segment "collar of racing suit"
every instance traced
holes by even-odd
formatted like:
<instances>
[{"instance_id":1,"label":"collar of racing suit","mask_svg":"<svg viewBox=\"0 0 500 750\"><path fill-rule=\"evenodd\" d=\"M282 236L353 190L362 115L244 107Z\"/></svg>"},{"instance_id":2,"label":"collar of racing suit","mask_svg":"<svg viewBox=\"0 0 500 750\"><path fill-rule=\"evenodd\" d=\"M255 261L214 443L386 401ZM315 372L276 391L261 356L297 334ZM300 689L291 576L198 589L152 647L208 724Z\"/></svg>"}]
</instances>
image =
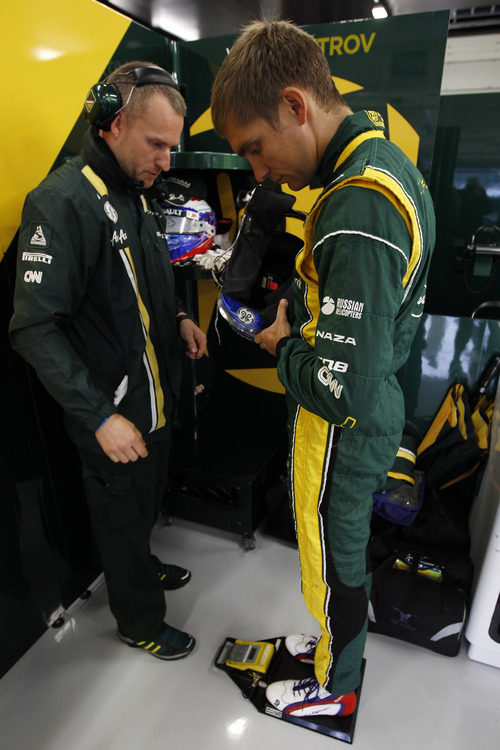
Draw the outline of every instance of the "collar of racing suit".
<instances>
[{"instance_id":1,"label":"collar of racing suit","mask_svg":"<svg viewBox=\"0 0 500 750\"><path fill-rule=\"evenodd\" d=\"M143 190L143 182L130 180L121 168L113 153L106 143L98 134L95 128L90 127L85 135L82 148L82 155L84 159L91 167L103 180L109 186L121 192L136 195Z\"/></svg>"},{"instance_id":2,"label":"collar of racing suit","mask_svg":"<svg viewBox=\"0 0 500 750\"><path fill-rule=\"evenodd\" d=\"M385 124L382 117L378 113L364 110L346 116L340 125L337 131L328 145L322 158L318 166L317 175L320 183L324 187L330 183L332 179L332 164L336 164L344 149L357 136L364 132L374 131L378 131L382 134L385 128Z\"/></svg>"}]
</instances>

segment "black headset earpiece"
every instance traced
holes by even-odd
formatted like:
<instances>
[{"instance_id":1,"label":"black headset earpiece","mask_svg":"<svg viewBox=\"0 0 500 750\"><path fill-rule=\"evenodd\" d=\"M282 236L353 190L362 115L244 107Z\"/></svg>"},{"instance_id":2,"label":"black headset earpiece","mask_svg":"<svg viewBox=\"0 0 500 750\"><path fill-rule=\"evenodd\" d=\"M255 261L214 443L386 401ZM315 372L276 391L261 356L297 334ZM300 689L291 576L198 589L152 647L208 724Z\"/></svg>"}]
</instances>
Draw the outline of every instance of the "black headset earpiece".
<instances>
[{"instance_id":1,"label":"black headset earpiece","mask_svg":"<svg viewBox=\"0 0 500 750\"><path fill-rule=\"evenodd\" d=\"M90 89L84 102L83 113L84 118L92 125L98 129L109 130L112 121L122 107L122 99L120 91L114 84L102 83L97 83Z\"/></svg>"},{"instance_id":2,"label":"black headset earpiece","mask_svg":"<svg viewBox=\"0 0 500 750\"><path fill-rule=\"evenodd\" d=\"M92 86L84 102L83 115L88 122L97 129L109 130L112 122L121 109L125 107L128 101L124 103L119 89L116 83L132 83L134 88L149 85L166 85L180 91L180 87L172 75L162 68L155 66L143 66L129 71L123 74L123 80L118 80L112 83L101 82Z\"/></svg>"}]
</instances>

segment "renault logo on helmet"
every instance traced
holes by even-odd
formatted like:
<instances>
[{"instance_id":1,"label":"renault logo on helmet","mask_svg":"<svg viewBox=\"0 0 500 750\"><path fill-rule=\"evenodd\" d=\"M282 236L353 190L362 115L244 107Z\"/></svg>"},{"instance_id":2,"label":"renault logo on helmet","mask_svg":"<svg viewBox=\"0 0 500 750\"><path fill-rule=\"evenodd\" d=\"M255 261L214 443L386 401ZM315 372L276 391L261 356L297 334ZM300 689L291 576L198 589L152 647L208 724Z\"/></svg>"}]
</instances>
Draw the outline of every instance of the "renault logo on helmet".
<instances>
[{"instance_id":1,"label":"renault logo on helmet","mask_svg":"<svg viewBox=\"0 0 500 750\"><path fill-rule=\"evenodd\" d=\"M96 102L95 93L91 90L88 94L86 98L84 103L84 107L87 113L91 111L92 108Z\"/></svg>"}]
</instances>

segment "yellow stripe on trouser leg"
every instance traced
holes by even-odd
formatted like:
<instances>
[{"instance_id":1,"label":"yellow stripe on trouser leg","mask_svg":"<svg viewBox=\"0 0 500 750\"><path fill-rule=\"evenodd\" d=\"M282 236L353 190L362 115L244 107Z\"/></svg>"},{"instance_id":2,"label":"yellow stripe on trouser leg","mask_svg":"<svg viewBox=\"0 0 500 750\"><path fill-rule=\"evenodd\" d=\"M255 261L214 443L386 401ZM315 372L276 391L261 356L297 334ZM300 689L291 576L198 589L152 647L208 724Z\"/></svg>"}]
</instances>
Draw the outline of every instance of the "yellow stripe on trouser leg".
<instances>
[{"instance_id":1,"label":"yellow stripe on trouser leg","mask_svg":"<svg viewBox=\"0 0 500 750\"><path fill-rule=\"evenodd\" d=\"M292 486L301 570L303 596L308 610L317 620L321 629L321 637L316 650L315 663L316 677L321 684L325 684L330 660L331 636L329 632L325 606L330 592L325 582L325 562L324 535L318 507L325 489L324 471L325 461L330 449L329 442L332 431L329 424L319 417L300 407L295 424L292 459Z\"/></svg>"}]
</instances>

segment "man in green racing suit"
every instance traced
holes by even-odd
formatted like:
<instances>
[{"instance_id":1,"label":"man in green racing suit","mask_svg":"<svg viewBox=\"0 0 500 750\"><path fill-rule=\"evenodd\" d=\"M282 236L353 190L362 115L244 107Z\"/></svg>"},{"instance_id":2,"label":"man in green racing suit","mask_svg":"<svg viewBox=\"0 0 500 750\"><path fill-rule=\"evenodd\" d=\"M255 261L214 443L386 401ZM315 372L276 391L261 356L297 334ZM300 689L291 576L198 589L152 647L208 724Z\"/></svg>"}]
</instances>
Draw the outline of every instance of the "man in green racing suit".
<instances>
[{"instance_id":1,"label":"man in green racing suit","mask_svg":"<svg viewBox=\"0 0 500 750\"><path fill-rule=\"evenodd\" d=\"M366 637L370 580L367 556L373 492L382 489L399 447L405 417L404 398L396 375L406 361L423 310L427 275L435 237L434 213L429 191L419 171L400 149L385 139L383 119L377 113L364 111L353 114L335 89L325 57L311 35L286 22L254 22L243 32L220 68L212 93L212 114L216 130L228 139L235 152L249 159L258 182L268 179L296 190L319 181L323 189L305 222L305 245L296 258L292 328L287 320L287 300L281 300L275 323L255 336L255 342L277 357L278 376L285 387L288 401L290 446L289 461L290 492L298 539L303 596L320 627L320 637L289 636L286 647L299 659L314 661L316 680L275 682L267 688L267 699L277 708L290 715L346 715L354 712ZM244 74L253 82L249 96L239 103L236 92Z\"/></svg>"}]
</instances>

